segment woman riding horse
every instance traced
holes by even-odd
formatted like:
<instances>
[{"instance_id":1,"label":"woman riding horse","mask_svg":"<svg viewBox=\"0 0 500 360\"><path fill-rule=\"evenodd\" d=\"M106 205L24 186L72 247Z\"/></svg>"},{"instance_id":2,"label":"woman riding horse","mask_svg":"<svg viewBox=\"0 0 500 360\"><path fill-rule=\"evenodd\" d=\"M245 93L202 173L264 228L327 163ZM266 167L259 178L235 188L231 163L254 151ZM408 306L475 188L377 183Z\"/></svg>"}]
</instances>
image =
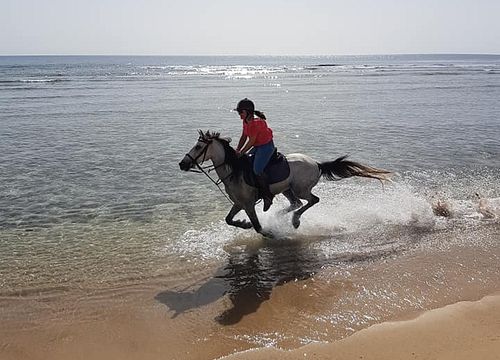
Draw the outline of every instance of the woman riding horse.
<instances>
[{"instance_id":1,"label":"woman riding horse","mask_svg":"<svg viewBox=\"0 0 500 360\"><path fill-rule=\"evenodd\" d=\"M236 109L243 123L243 130L236 151L239 154L244 154L248 151L254 155L253 170L256 176L257 183L264 201L263 211L267 211L271 205L274 195L270 192L268 180L264 172L265 168L272 156L275 150L273 139L273 133L266 123L266 116L261 112L256 110L253 102L246 98L238 102Z\"/></svg>"},{"instance_id":2,"label":"woman riding horse","mask_svg":"<svg viewBox=\"0 0 500 360\"><path fill-rule=\"evenodd\" d=\"M253 227L255 231L265 235L270 234L262 229L255 210L255 205L259 197L258 190L245 182L243 167L244 160L239 158L235 150L229 145L230 139L219 137L220 133L200 132L198 140L193 147L183 158L179 164L180 170L189 171L197 167L201 172L205 172L201 166L205 161L210 160L233 205L226 218L226 222L230 225L246 229ZM288 154L287 158L290 169L288 178L278 183L272 184L270 190L275 194L282 193L290 202L290 206L283 211L288 212L293 210L292 225L297 229L300 225L300 217L307 210L319 202L319 198L310 192L322 176L329 181L356 176L382 180L389 180L390 172L348 160L343 156L333 161L318 162L304 154ZM250 221L242 220L234 220L235 215L242 210L245 211ZM303 204L301 200L306 200L307 204Z\"/></svg>"}]
</instances>

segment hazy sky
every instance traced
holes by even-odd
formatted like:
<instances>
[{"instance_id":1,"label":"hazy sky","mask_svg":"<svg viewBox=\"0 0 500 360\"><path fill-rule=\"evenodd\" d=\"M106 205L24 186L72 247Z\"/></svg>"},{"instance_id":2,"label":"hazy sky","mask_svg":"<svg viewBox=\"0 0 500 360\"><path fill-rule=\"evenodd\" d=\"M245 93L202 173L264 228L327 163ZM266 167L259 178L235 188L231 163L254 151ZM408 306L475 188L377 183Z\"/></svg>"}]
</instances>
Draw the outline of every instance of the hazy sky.
<instances>
[{"instance_id":1,"label":"hazy sky","mask_svg":"<svg viewBox=\"0 0 500 360\"><path fill-rule=\"evenodd\" d=\"M500 0L271 0L240 1L236 0L10 0L0 0L0 55L29 54L92 54L173 55L258 54L281 55L431 53L481 53L500 54Z\"/></svg>"}]
</instances>

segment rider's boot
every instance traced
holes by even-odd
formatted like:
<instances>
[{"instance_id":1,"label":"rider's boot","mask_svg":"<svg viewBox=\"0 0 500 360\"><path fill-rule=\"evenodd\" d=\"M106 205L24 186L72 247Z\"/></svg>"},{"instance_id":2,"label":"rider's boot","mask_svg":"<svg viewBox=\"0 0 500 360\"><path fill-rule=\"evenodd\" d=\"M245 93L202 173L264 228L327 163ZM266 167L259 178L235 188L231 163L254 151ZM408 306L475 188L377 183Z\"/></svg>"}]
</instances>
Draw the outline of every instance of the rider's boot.
<instances>
[{"instance_id":1,"label":"rider's boot","mask_svg":"<svg viewBox=\"0 0 500 360\"><path fill-rule=\"evenodd\" d=\"M256 181L260 191L260 193L262 197L264 202L264 206L263 209L265 213L268 209L269 209L272 204L273 199L274 195L270 192L269 186L266 175L262 174L263 175L256 175Z\"/></svg>"}]
</instances>

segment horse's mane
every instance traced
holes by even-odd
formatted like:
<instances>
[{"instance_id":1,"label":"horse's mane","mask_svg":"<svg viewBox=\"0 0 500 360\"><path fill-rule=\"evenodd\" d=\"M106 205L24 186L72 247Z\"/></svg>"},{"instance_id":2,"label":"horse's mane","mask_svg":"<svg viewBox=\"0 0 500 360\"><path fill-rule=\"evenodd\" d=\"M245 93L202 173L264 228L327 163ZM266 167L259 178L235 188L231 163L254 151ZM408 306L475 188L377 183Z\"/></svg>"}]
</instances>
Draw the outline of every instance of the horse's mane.
<instances>
[{"instance_id":1,"label":"horse's mane","mask_svg":"<svg viewBox=\"0 0 500 360\"><path fill-rule=\"evenodd\" d=\"M225 155L225 163L229 165L232 169L232 176L234 177L239 175L243 170L247 161L247 156L245 155L239 157L234 149L230 144L231 138L220 137L220 132L214 132L208 131L204 132L201 130L199 130L200 140L208 142L215 140L222 144L224 149Z\"/></svg>"}]
</instances>

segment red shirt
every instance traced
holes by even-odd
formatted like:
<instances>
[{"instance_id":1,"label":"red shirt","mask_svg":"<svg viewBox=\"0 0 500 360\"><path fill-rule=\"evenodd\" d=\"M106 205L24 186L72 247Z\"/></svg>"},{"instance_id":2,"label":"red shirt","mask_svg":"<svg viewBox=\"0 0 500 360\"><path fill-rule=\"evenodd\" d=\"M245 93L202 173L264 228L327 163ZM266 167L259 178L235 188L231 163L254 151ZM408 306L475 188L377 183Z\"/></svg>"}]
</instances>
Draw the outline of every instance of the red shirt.
<instances>
[{"instance_id":1,"label":"red shirt","mask_svg":"<svg viewBox=\"0 0 500 360\"><path fill-rule=\"evenodd\" d=\"M267 125L266 121L260 118L255 118L247 124L244 120L243 123L243 134L246 136L251 137L255 136L256 138L254 146L258 146L266 144L273 139L273 133L271 129Z\"/></svg>"}]
</instances>

